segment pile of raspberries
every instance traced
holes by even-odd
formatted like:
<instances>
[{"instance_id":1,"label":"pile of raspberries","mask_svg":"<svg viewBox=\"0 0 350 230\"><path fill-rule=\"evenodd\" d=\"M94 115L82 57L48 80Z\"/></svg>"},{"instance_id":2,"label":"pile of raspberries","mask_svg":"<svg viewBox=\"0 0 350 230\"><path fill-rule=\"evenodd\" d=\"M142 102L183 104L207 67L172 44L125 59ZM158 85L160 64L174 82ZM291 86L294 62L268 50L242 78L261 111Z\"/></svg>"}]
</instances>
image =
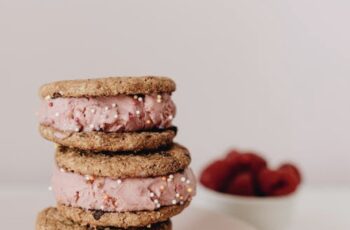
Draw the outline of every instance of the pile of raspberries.
<instances>
[{"instance_id":1,"label":"pile of raspberries","mask_svg":"<svg viewBox=\"0 0 350 230\"><path fill-rule=\"evenodd\" d=\"M301 174L297 167L289 163L283 164L278 169L269 169L266 160L257 154L248 152L246 153L240 152L236 150L232 150L227 154L225 158L217 160L207 166L201 174L200 181L204 186L219 192L230 194L246 196L281 196L290 194L296 191L301 181Z\"/></svg>"}]
</instances>

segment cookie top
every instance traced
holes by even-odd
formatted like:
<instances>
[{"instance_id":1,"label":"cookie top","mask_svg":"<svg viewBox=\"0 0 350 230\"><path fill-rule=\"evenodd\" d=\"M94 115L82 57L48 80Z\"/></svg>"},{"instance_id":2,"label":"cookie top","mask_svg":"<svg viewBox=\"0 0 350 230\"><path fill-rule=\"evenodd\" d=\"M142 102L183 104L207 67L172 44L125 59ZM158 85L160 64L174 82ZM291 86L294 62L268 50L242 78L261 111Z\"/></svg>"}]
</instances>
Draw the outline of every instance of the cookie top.
<instances>
[{"instance_id":1,"label":"cookie top","mask_svg":"<svg viewBox=\"0 0 350 230\"><path fill-rule=\"evenodd\" d=\"M145 76L139 77L111 77L80 80L69 80L50 83L43 85L40 89L40 96L43 98L74 97L97 97L101 96L128 95L162 93L170 93L176 90L176 85L174 81L167 77Z\"/></svg>"},{"instance_id":2,"label":"cookie top","mask_svg":"<svg viewBox=\"0 0 350 230\"><path fill-rule=\"evenodd\" d=\"M42 211L38 214L36 225L36 230L58 230L62 229L69 230L121 230L160 230L172 230L172 225L170 220L163 222L153 224L148 226L140 227L121 228L117 227L105 226L99 226L83 225L76 223L71 220L67 218L58 211L57 208L50 207Z\"/></svg>"},{"instance_id":3,"label":"cookie top","mask_svg":"<svg viewBox=\"0 0 350 230\"><path fill-rule=\"evenodd\" d=\"M190 200L181 205L166 206L154 211L148 211L126 212L105 212L98 210L87 210L79 208L71 207L60 204L59 203L57 207L60 213L67 218L73 220L73 221L82 225L105 226L110 226L124 228L152 225L156 223L163 222L180 213L190 204Z\"/></svg>"},{"instance_id":4,"label":"cookie top","mask_svg":"<svg viewBox=\"0 0 350 230\"><path fill-rule=\"evenodd\" d=\"M135 153L131 152L120 152L116 153L106 152L98 152L84 151L77 149L69 148L62 146L58 146L56 150L56 160L58 167L63 168L63 169L84 175L88 175L105 177L118 178L122 179L127 178L139 178L165 176L185 169L190 164L191 160L189 151L184 147L178 144L173 144L172 146L164 149L151 151L144 151Z\"/></svg>"}]
</instances>

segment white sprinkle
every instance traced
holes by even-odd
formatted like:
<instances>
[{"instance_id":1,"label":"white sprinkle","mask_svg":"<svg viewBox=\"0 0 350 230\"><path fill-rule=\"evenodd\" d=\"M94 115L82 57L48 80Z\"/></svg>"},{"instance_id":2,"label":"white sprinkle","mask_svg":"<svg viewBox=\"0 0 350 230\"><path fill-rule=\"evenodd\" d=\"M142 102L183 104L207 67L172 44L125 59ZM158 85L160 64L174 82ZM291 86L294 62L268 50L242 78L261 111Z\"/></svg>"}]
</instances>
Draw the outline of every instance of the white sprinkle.
<instances>
[{"instance_id":1,"label":"white sprinkle","mask_svg":"<svg viewBox=\"0 0 350 230\"><path fill-rule=\"evenodd\" d=\"M156 205L156 208L160 208L161 206L158 202Z\"/></svg>"},{"instance_id":2,"label":"white sprinkle","mask_svg":"<svg viewBox=\"0 0 350 230\"><path fill-rule=\"evenodd\" d=\"M164 186L162 186L164 185L160 186L160 190L164 190Z\"/></svg>"},{"instance_id":3,"label":"white sprinkle","mask_svg":"<svg viewBox=\"0 0 350 230\"><path fill-rule=\"evenodd\" d=\"M90 128L93 129L94 127L94 125L92 124L90 124Z\"/></svg>"},{"instance_id":4,"label":"white sprinkle","mask_svg":"<svg viewBox=\"0 0 350 230\"><path fill-rule=\"evenodd\" d=\"M159 200L157 199L156 198L153 202L156 204L159 204Z\"/></svg>"},{"instance_id":5,"label":"white sprinkle","mask_svg":"<svg viewBox=\"0 0 350 230\"><path fill-rule=\"evenodd\" d=\"M167 181L169 182L173 181L174 177L171 173L168 177Z\"/></svg>"},{"instance_id":6,"label":"white sprinkle","mask_svg":"<svg viewBox=\"0 0 350 230\"><path fill-rule=\"evenodd\" d=\"M105 208L102 204L100 208L102 210L104 210Z\"/></svg>"},{"instance_id":7,"label":"white sprinkle","mask_svg":"<svg viewBox=\"0 0 350 230\"><path fill-rule=\"evenodd\" d=\"M60 168L60 172L64 173L65 172L66 172L64 168Z\"/></svg>"},{"instance_id":8,"label":"white sprinkle","mask_svg":"<svg viewBox=\"0 0 350 230\"><path fill-rule=\"evenodd\" d=\"M57 117L60 115L57 111L55 114L56 118Z\"/></svg>"},{"instance_id":9,"label":"white sprinkle","mask_svg":"<svg viewBox=\"0 0 350 230\"><path fill-rule=\"evenodd\" d=\"M89 175L85 175L85 180L91 180L91 177Z\"/></svg>"},{"instance_id":10,"label":"white sprinkle","mask_svg":"<svg viewBox=\"0 0 350 230\"><path fill-rule=\"evenodd\" d=\"M50 185L48 188L49 191L52 191L53 189Z\"/></svg>"},{"instance_id":11,"label":"white sprinkle","mask_svg":"<svg viewBox=\"0 0 350 230\"><path fill-rule=\"evenodd\" d=\"M118 115L116 114L115 113L114 118L118 118Z\"/></svg>"},{"instance_id":12,"label":"white sprinkle","mask_svg":"<svg viewBox=\"0 0 350 230\"><path fill-rule=\"evenodd\" d=\"M187 184L190 184L191 182L188 178L186 181Z\"/></svg>"},{"instance_id":13,"label":"white sprinkle","mask_svg":"<svg viewBox=\"0 0 350 230\"><path fill-rule=\"evenodd\" d=\"M150 224L146 226L148 227L146 228L151 228L151 224Z\"/></svg>"},{"instance_id":14,"label":"white sprinkle","mask_svg":"<svg viewBox=\"0 0 350 230\"><path fill-rule=\"evenodd\" d=\"M95 113L97 111L95 109L91 109L91 113Z\"/></svg>"},{"instance_id":15,"label":"white sprinkle","mask_svg":"<svg viewBox=\"0 0 350 230\"><path fill-rule=\"evenodd\" d=\"M122 182L121 178L120 180L119 178L117 181L117 184L121 184Z\"/></svg>"},{"instance_id":16,"label":"white sprinkle","mask_svg":"<svg viewBox=\"0 0 350 230\"><path fill-rule=\"evenodd\" d=\"M144 98L140 97L138 99L139 102L142 102L144 100L142 99Z\"/></svg>"},{"instance_id":17,"label":"white sprinkle","mask_svg":"<svg viewBox=\"0 0 350 230\"><path fill-rule=\"evenodd\" d=\"M107 107L106 105L105 110L108 111L109 109L108 105Z\"/></svg>"},{"instance_id":18,"label":"white sprinkle","mask_svg":"<svg viewBox=\"0 0 350 230\"><path fill-rule=\"evenodd\" d=\"M117 106L114 102L112 105L113 109L114 108Z\"/></svg>"},{"instance_id":19,"label":"white sprinkle","mask_svg":"<svg viewBox=\"0 0 350 230\"><path fill-rule=\"evenodd\" d=\"M156 195L152 192L150 192L150 197L154 197Z\"/></svg>"},{"instance_id":20,"label":"white sprinkle","mask_svg":"<svg viewBox=\"0 0 350 230\"><path fill-rule=\"evenodd\" d=\"M78 132L80 131L80 128L76 127L78 128L75 128L75 131Z\"/></svg>"},{"instance_id":21,"label":"white sprinkle","mask_svg":"<svg viewBox=\"0 0 350 230\"><path fill-rule=\"evenodd\" d=\"M136 95L134 95L134 99L138 99L138 96Z\"/></svg>"},{"instance_id":22,"label":"white sprinkle","mask_svg":"<svg viewBox=\"0 0 350 230\"><path fill-rule=\"evenodd\" d=\"M139 116L140 116L141 112L138 110L136 110L136 115Z\"/></svg>"},{"instance_id":23,"label":"white sprinkle","mask_svg":"<svg viewBox=\"0 0 350 230\"><path fill-rule=\"evenodd\" d=\"M175 198L173 201L172 199L172 204L174 204L174 206L177 202Z\"/></svg>"},{"instance_id":24,"label":"white sprinkle","mask_svg":"<svg viewBox=\"0 0 350 230\"><path fill-rule=\"evenodd\" d=\"M173 118L173 115L171 115L167 118L170 120L173 120L174 116Z\"/></svg>"},{"instance_id":25,"label":"white sprinkle","mask_svg":"<svg viewBox=\"0 0 350 230\"><path fill-rule=\"evenodd\" d=\"M177 197L175 198L177 198L181 197L180 196L179 192L178 194L177 192L175 196Z\"/></svg>"},{"instance_id":26,"label":"white sprinkle","mask_svg":"<svg viewBox=\"0 0 350 230\"><path fill-rule=\"evenodd\" d=\"M186 181L186 178L185 177L181 177L181 181L184 182Z\"/></svg>"},{"instance_id":27,"label":"white sprinkle","mask_svg":"<svg viewBox=\"0 0 350 230\"><path fill-rule=\"evenodd\" d=\"M45 98L45 100L50 100L51 98L50 94L49 96L48 94Z\"/></svg>"}]
</instances>

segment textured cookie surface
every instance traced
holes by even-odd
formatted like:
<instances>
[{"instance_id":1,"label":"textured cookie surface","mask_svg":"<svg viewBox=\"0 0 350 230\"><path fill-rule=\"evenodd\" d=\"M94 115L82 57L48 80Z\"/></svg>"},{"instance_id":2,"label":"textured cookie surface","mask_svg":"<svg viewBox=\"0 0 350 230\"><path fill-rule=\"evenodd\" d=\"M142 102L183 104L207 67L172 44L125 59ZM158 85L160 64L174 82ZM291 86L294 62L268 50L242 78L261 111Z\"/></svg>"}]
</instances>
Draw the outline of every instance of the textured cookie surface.
<instances>
[{"instance_id":1,"label":"textured cookie surface","mask_svg":"<svg viewBox=\"0 0 350 230\"><path fill-rule=\"evenodd\" d=\"M48 208L39 213L37 219L36 226L36 230L108 230L123 230L121 229L130 230L171 230L172 228L171 222L169 220L164 222L152 224L151 226L140 227L122 228L113 227L107 226L102 226L98 227L90 225L80 225L65 217L55 208Z\"/></svg>"},{"instance_id":2,"label":"textured cookie surface","mask_svg":"<svg viewBox=\"0 0 350 230\"><path fill-rule=\"evenodd\" d=\"M145 226L156 223L165 221L176 215L180 213L188 206L190 202L187 202L183 205L175 205L171 206L163 207L158 210L152 211L124 212L105 212L98 210L84 210L80 208L70 207L63 205L58 204L58 209L65 217L83 225L105 226L109 226L125 228L132 227Z\"/></svg>"},{"instance_id":3,"label":"textured cookie surface","mask_svg":"<svg viewBox=\"0 0 350 230\"><path fill-rule=\"evenodd\" d=\"M77 173L84 175L89 175L107 177L118 178L151 177L163 176L183 170L190 164L191 158L187 149L179 144L173 144L170 148L152 151L146 151L135 153L123 153L119 152L115 154L108 152L99 152L83 151L62 146L58 146L56 150L56 160L58 167Z\"/></svg>"},{"instance_id":4,"label":"textured cookie surface","mask_svg":"<svg viewBox=\"0 0 350 230\"><path fill-rule=\"evenodd\" d=\"M42 136L46 139L61 145L73 148L78 148L83 150L100 151L136 151L153 149L157 149L161 147L170 145L176 135L176 129L175 127L168 129L157 131L128 132L120 133L89 132L70 132L62 131L46 126L40 125L39 130Z\"/></svg>"},{"instance_id":5,"label":"textured cookie surface","mask_svg":"<svg viewBox=\"0 0 350 230\"><path fill-rule=\"evenodd\" d=\"M142 77L112 77L93 79L60 81L51 83L44 85L40 88L40 94L42 98L73 97L87 97L110 96L123 94L127 95L161 93L170 93L176 90L176 85L172 79L165 77L146 76Z\"/></svg>"}]
</instances>

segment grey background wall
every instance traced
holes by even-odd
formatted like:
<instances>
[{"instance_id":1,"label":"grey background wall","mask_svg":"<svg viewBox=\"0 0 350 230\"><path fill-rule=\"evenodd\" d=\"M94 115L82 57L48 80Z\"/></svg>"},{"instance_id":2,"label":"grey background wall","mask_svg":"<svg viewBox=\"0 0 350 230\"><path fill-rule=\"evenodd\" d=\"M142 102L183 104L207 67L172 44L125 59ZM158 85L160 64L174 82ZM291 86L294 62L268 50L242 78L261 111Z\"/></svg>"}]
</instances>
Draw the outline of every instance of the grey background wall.
<instances>
[{"instance_id":1,"label":"grey background wall","mask_svg":"<svg viewBox=\"0 0 350 230\"><path fill-rule=\"evenodd\" d=\"M48 183L53 160L53 145L39 138L35 113L39 105L37 90L41 84L55 80L111 75L133 75L156 74L172 76L177 82L179 88L174 97L178 107L178 115L174 123L181 129L176 140L190 147L193 155L193 166L197 172L206 162L232 147L258 150L274 162L289 159L297 162L303 167L308 183L350 183L349 125L350 109L350 64L349 1L335 0L293 0L275 1L271 0L173 1L154 0L142 1L119 1L115 0L95 1L84 0L66 1L29 0L25 1L0 0L0 81L1 123L0 142L1 148L0 177L1 185L10 184Z\"/></svg>"}]
</instances>

